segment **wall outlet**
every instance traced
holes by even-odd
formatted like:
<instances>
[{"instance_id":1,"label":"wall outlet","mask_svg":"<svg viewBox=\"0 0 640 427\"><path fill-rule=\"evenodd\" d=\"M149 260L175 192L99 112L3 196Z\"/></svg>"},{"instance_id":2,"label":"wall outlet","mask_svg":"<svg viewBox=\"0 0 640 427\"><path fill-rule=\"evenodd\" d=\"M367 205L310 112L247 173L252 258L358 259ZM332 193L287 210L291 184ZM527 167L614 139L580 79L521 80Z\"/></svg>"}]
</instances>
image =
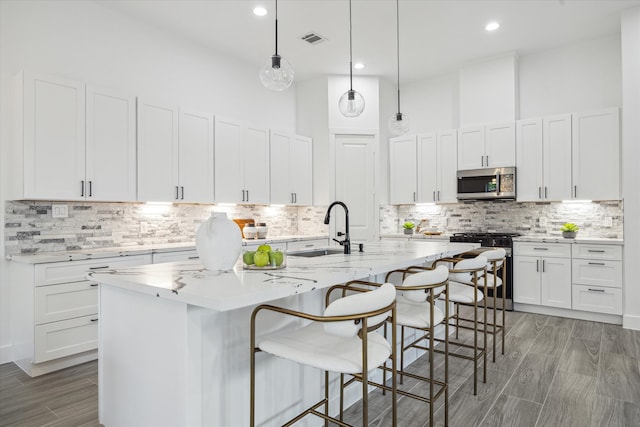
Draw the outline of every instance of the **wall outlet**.
<instances>
[{"instance_id":1,"label":"wall outlet","mask_svg":"<svg viewBox=\"0 0 640 427\"><path fill-rule=\"evenodd\" d=\"M546 227L547 225L547 218L545 217L540 217L539 219L539 223L541 227Z\"/></svg>"},{"instance_id":2,"label":"wall outlet","mask_svg":"<svg viewBox=\"0 0 640 427\"><path fill-rule=\"evenodd\" d=\"M52 204L52 208L51 212L52 214L52 218L67 218L68 216L68 205L64 204Z\"/></svg>"},{"instance_id":3,"label":"wall outlet","mask_svg":"<svg viewBox=\"0 0 640 427\"><path fill-rule=\"evenodd\" d=\"M604 220L604 226L607 227L611 227L613 226L612 217L605 217Z\"/></svg>"}]
</instances>

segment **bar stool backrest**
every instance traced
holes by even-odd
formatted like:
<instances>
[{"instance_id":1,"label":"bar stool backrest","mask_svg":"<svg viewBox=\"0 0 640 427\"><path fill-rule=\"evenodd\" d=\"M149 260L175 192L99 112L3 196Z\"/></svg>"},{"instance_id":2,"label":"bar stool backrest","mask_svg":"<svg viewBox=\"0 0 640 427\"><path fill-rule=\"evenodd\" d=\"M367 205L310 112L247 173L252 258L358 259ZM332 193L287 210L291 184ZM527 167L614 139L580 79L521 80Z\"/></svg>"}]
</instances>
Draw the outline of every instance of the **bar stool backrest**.
<instances>
[{"instance_id":1,"label":"bar stool backrest","mask_svg":"<svg viewBox=\"0 0 640 427\"><path fill-rule=\"evenodd\" d=\"M485 268L487 264L487 257L480 255L474 258L464 259L456 263L450 273L448 280L468 284L473 284L474 272ZM480 277L483 272L478 272L481 274L476 274L476 277Z\"/></svg>"},{"instance_id":2,"label":"bar stool backrest","mask_svg":"<svg viewBox=\"0 0 640 427\"><path fill-rule=\"evenodd\" d=\"M367 313L382 309L392 304L396 297L396 289L394 285L390 283L385 283L377 289L370 291L347 296L336 300L327 306L323 315L329 317L354 315L360 313ZM360 319L343 321L327 322L324 324L325 332L332 334L345 337L353 337L357 335L362 326ZM368 318L367 323L368 328L372 328L376 325L381 324L392 314L388 311Z\"/></svg>"},{"instance_id":3,"label":"bar stool backrest","mask_svg":"<svg viewBox=\"0 0 640 427\"><path fill-rule=\"evenodd\" d=\"M494 267L494 261L495 263L496 270L500 268L503 264L504 260L506 256L506 252L504 248L499 248L483 252L482 256L486 257L488 262L487 265L487 271L493 271Z\"/></svg>"},{"instance_id":4,"label":"bar stool backrest","mask_svg":"<svg viewBox=\"0 0 640 427\"><path fill-rule=\"evenodd\" d=\"M441 283L447 280L449 273L448 269L443 265L441 265L432 270L411 274L404 280L401 287L398 288L402 291L402 295L407 299L414 302L425 302L430 293L430 289L408 290L403 290L402 287L406 287L427 286ZM436 294L442 292L439 287L435 292ZM440 288L444 289L444 286Z\"/></svg>"}]
</instances>

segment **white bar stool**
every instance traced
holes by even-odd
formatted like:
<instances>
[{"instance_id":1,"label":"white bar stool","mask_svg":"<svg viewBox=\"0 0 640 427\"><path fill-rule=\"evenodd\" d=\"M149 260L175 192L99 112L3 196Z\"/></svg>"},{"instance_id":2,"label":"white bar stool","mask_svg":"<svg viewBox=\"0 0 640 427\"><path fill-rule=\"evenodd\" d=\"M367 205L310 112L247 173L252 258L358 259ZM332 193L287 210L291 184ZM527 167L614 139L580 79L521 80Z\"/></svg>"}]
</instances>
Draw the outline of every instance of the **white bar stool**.
<instances>
[{"instance_id":1,"label":"white bar stool","mask_svg":"<svg viewBox=\"0 0 640 427\"><path fill-rule=\"evenodd\" d=\"M265 352L300 364L318 368L325 372L324 385L325 397L283 425L292 425L307 415L312 414L325 419L325 426L330 421L341 426L350 426L342 421L343 394L341 388L340 411L340 420L329 415L329 372L344 374L352 375L362 381L363 417L363 426L368 426L368 374L371 369L383 365L388 358L392 358L392 426L397 426L396 393L396 340L394 331L390 344L384 336L374 331L390 318L395 328L396 316L396 288L391 284L384 284L377 290L351 289L345 285L336 285L329 289L326 296L327 306L323 315L314 315L269 305L260 305L253 311L251 319L251 349L250 426L255 427L255 373L256 353ZM263 338L256 344L256 319L261 311L270 311L312 321L304 326L293 331L273 334ZM329 304L331 293L336 290L341 290L344 297L336 300ZM349 290L357 294L345 296ZM324 412L319 411L320 407L324 407Z\"/></svg>"}]
</instances>

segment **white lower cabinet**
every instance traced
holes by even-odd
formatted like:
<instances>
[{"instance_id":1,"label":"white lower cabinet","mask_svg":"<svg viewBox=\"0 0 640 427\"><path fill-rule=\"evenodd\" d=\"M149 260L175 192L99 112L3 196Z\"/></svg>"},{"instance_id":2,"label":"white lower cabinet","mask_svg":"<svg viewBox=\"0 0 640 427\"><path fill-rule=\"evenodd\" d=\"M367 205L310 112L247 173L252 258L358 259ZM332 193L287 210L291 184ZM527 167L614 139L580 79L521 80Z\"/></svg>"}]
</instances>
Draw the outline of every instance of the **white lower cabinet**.
<instances>
[{"instance_id":1,"label":"white lower cabinet","mask_svg":"<svg viewBox=\"0 0 640 427\"><path fill-rule=\"evenodd\" d=\"M622 315L622 247L617 245L600 245L576 244L575 256L572 262L572 303L573 309L593 312Z\"/></svg>"},{"instance_id":2,"label":"white lower cabinet","mask_svg":"<svg viewBox=\"0 0 640 427\"><path fill-rule=\"evenodd\" d=\"M100 259L33 264L11 263L11 271L12 305L24 309L12 311L11 316L12 339L14 354L14 361L31 376L36 376L97 358L98 334L98 284L85 278L89 271L101 271L147 264L151 264L151 255L135 255Z\"/></svg>"},{"instance_id":3,"label":"white lower cabinet","mask_svg":"<svg viewBox=\"0 0 640 427\"><path fill-rule=\"evenodd\" d=\"M308 250L316 248L323 248L328 247L329 241L326 237L322 239L317 239L300 241L288 242L287 245L287 251L291 251Z\"/></svg>"},{"instance_id":4,"label":"white lower cabinet","mask_svg":"<svg viewBox=\"0 0 640 427\"><path fill-rule=\"evenodd\" d=\"M514 242L513 279L513 296L514 302L563 308L571 308L571 246L567 244L559 244L520 242Z\"/></svg>"}]
</instances>

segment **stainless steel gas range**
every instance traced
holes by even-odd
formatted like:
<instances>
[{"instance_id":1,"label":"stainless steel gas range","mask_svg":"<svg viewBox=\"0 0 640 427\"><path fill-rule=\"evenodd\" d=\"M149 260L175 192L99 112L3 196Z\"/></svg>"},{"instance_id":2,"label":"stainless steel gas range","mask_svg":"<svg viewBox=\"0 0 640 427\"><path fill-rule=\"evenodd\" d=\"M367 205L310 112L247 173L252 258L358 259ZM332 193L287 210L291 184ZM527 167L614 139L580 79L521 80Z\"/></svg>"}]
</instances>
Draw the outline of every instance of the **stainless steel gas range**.
<instances>
[{"instance_id":1,"label":"stainless steel gas range","mask_svg":"<svg viewBox=\"0 0 640 427\"><path fill-rule=\"evenodd\" d=\"M506 282L505 286L498 289L497 298L496 304L499 308L502 303L502 292L506 290L505 307L508 310L513 310L513 263L512 259L513 237L520 236L520 233L512 232L464 232L462 233L454 233L450 238L450 242L465 242L480 243L482 247L504 248L506 252ZM487 298L488 306L492 307L493 298ZM492 296L492 290L487 291L488 296Z\"/></svg>"}]
</instances>

